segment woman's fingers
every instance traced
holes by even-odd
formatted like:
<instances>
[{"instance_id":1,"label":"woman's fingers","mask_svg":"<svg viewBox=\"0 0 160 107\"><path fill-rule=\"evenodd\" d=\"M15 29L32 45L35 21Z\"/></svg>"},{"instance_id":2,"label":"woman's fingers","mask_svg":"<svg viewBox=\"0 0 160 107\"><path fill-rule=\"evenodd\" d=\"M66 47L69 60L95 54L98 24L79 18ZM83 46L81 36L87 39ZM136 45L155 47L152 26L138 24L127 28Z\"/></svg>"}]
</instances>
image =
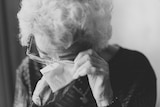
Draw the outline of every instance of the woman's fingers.
<instances>
[{"instance_id":1,"label":"woman's fingers","mask_svg":"<svg viewBox=\"0 0 160 107\"><path fill-rule=\"evenodd\" d=\"M80 59L76 61L75 62L73 70L75 71L81 66L88 61L91 61L90 55L86 54L84 55L78 58Z\"/></svg>"},{"instance_id":2,"label":"woman's fingers","mask_svg":"<svg viewBox=\"0 0 160 107\"><path fill-rule=\"evenodd\" d=\"M87 75L88 74L94 74L94 73L96 70L96 68L92 66L90 61L86 61L84 64L77 69L73 77L73 78L77 79L78 77Z\"/></svg>"},{"instance_id":3,"label":"woman's fingers","mask_svg":"<svg viewBox=\"0 0 160 107\"><path fill-rule=\"evenodd\" d=\"M79 53L77 57L75 58L74 62L75 64L73 70L75 73L73 77L74 78L78 78L79 76L83 76L89 74L94 74L92 73L97 74L99 73L95 71L97 70L102 71L104 70L100 70L104 68L100 66L103 66L104 61L101 60L103 59L99 57L93 50L89 49L89 50Z\"/></svg>"},{"instance_id":4,"label":"woman's fingers","mask_svg":"<svg viewBox=\"0 0 160 107\"><path fill-rule=\"evenodd\" d=\"M84 51L79 53L77 57L75 58L74 63L75 63L80 60L81 60L81 58L85 55L90 55L88 56L92 55L93 51L90 49L86 51Z\"/></svg>"},{"instance_id":5,"label":"woman's fingers","mask_svg":"<svg viewBox=\"0 0 160 107\"><path fill-rule=\"evenodd\" d=\"M37 84L33 94L32 99L35 104L40 106L44 104L44 102L48 99L49 95L51 92L51 90L48 84L42 76L41 80L39 80Z\"/></svg>"}]
</instances>

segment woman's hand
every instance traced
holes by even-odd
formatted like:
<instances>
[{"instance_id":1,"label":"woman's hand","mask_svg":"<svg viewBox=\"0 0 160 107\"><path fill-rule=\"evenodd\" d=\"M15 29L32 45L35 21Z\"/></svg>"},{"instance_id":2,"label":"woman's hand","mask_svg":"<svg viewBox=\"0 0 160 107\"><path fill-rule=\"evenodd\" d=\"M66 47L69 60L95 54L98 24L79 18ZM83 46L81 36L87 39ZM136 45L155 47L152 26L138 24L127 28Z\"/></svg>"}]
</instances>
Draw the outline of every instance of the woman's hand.
<instances>
[{"instance_id":1,"label":"woman's hand","mask_svg":"<svg viewBox=\"0 0 160 107\"><path fill-rule=\"evenodd\" d=\"M41 106L45 105L52 101L54 96L54 94L53 94L51 89L50 88L48 84L44 78L43 76L41 79L42 80L39 80L34 91L32 98L32 100L36 105Z\"/></svg>"},{"instance_id":2,"label":"woman's hand","mask_svg":"<svg viewBox=\"0 0 160 107\"><path fill-rule=\"evenodd\" d=\"M90 86L94 97L96 101L98 106L106 106L110 104L112 100L113 94L110 82L109 73L109 67L107 62L102 58L94 51L90 49L89 50L82 52L81 51L75 59L74 62L75 63L74 68L75 72L74 77L75 79L81 76L83 76L87 75L88 77Z\"/></svg>"}]
</instances>

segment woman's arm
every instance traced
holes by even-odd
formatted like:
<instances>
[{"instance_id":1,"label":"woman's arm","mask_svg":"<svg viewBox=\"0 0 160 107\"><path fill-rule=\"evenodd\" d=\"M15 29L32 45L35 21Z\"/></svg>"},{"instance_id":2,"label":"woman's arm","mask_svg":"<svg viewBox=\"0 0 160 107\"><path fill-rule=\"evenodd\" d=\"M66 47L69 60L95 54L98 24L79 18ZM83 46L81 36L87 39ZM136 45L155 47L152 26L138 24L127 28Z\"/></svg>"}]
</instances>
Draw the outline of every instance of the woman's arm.
<instances>
[{"instance_id":1,"label":"woman's arm","mask_svg":"<svg viewBox=\"0 0 160 107\"><path fill-rule=\"evenodd\" d=\"M13 106L16 107L29 107L30 101L30 96L29 91L30 91L29 89L30 87L28 83L29 82L29 78L28 75L29 77L29 71L28 71L29 69L27 63L29 60L26 58L16 71L16 83L15 88L14 101ZM28 80L27 82L27 77L28 79Z\"/></svg>"}]
</instances>

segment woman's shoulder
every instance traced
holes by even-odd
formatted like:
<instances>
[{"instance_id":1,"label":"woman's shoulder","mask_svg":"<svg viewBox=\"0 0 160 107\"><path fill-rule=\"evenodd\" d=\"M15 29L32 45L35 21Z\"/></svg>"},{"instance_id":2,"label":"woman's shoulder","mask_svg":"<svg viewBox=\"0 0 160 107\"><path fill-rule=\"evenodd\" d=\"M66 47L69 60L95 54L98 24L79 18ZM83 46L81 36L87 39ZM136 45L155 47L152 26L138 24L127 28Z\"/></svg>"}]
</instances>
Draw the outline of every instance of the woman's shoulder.
<instances>
[{"instance_id":1,"label":"woman's shoulder","mask_svg":"<svg viewBox=\"0 0 160 107\"><path fill-rule=\"evenodd\" d=\"M112 61L110 65L111 77L111 79L112 87L115 93L118 93L117 96L120 96L120 100L125 101L123 102L128 101L129 103L127 104L135 106L135 104L137 105L137 103L131 103L133 101L137 102L138 100L136 99L139 99L139 101L146 100L146 98L149 98L150 101L155 102L156 90L156 76L154 72L148 59L143 53L136 50L127 49L122 47L120 47L120 48ZM138 102L140 105L141 103L142 102ZM125 94L128 92L130 94ZM129 99L132 98L132 100ZM130 93L131 92L133 93ZM125 106L125 103L124 104Z\"/></svg>"},{"instance_id":2,"label":"woman's shoulder","mask_svg":"<svg viewBox=\"0 0 160 107\"><path fill-rule=\"evenodd\" d=\"M32 92L37 82L41 77L42 76L40 72L39 71L41 68L43 66L38 63L34 61L33 61L30 59L29 58L27 55L21 62L19 66L16 71L16 78L20 79L23 83L23 84L27 84L27 86L30 86L31 84Z\"/></svg>"},{"instance_id":3,"label":"woman's shoulder","mask_svg":"<svg viewBox=\"0 0 160 107\"><path fill-rule=\"evenodd\" d=\"M142 72L153 71L152 67L149 60L148 59L142 52L135 50L129 49L122 47L121 46L115 55L109 63L110 65L110 69L113 69L114 71L116 70L120 70L126 72L124 71L128 72L128 71L132 72L139 71L137 72Z\"/></svg>"},{"instance_id":4,"label":"woman's shoulder","mask_svg":"<svg viewBox=\"0 0 160 107\"><path fill-rule=\"evenodd\" d=\"M29 63L30 61L28 57L26 57L23 59L22 60L20 64L16 70L16 71L18 74L22 74L24 72L28 72L29 68Z\"/></svg>"},{"instance_id":5,"label":"woman's shoulder","mask_svg":"<svg viewBox=\"0 0 160 107\"><path fill-rule=\"evenodd\" d=\"M38 80L41 76L41 75L39 71L41 68L43 66L38 63L34 61L33 61L30 59L29 58L27 55L24 59L23 58L20 64L16 70L16 75L20 77L18 78L21 78L25 81L30 81L30 79L36 79L34 78L38 77Z\"/></svg>"},{"instance_id":6,"label":"woman's shoulder","mask_svg":"<svg viewBox=\"0 0 160 107\"><path fill-rule=\"evenodd\" d=\"M17 69L17 72L27 72L31 70L31 71L38 70L43 67L42 66L42 65L36 62L31 60L27 55L24 59L23 58L20 64Z\"/></svg>"},{"instance_id":7,"label":"woman's shoulder","mask_svg":"<svg viewBox=\"0 0 160 107\"><path fill-rule=\"evenodd\" d=\"M154 80L155 78L155 74L153 69L148 59L143 53L136 50L133 50L122 47L120 47L114 58L109 64L110 69L111 73L112 81L117 81L117 80L125 85L127 84L124 84L128 81L133 81L135 80L140 81L136 78L143 78L143 80L146 80L147 78L151 78L151 80Z\"/></svg>"},{"instance_id":8,"label":"woman's shoulder","mask_svg":"<svg viewBox=\"0 0 160 107\"><path fill-rule=\"evenodd\" d=\"M116 62L122 62L126 64L130 64L128 63L135 64L140 64L144 63L142 64L149 63L149 61L147 57L141 52L136 50L128 49L120 46L119 49L115 55L116 56L112 59Z\"/></svg>"}]
</instances>

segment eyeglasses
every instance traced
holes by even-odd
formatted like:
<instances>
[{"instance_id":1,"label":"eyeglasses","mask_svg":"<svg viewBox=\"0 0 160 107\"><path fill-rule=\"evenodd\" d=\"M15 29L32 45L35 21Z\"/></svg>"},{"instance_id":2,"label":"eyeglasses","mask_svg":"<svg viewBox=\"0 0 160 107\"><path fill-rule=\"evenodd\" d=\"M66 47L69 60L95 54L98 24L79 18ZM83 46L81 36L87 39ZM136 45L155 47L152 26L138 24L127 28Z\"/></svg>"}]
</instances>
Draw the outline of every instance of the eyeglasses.
<instances>
[{"instance_id":1,"label":"eyeglasses","mask_svg":"<svg viewBox=\"0 0 160 107\"><path fill-rule=\"evenodd\" d=\"M52 59L54 58L47 59L39 57L38 54L32 53L31 51L33 47L32 48L33 43L35 40L34 41L34 36L31 36L29 41L29 45L27 47L26 55L30 57L29 58L39 63L44 64L46 65L51 64L58 61L57 59ZM35 44L35 49L38 49L36 45ZM37 53L38 53L38 52L37 51Z\"/></svg>"}]
</instances>

